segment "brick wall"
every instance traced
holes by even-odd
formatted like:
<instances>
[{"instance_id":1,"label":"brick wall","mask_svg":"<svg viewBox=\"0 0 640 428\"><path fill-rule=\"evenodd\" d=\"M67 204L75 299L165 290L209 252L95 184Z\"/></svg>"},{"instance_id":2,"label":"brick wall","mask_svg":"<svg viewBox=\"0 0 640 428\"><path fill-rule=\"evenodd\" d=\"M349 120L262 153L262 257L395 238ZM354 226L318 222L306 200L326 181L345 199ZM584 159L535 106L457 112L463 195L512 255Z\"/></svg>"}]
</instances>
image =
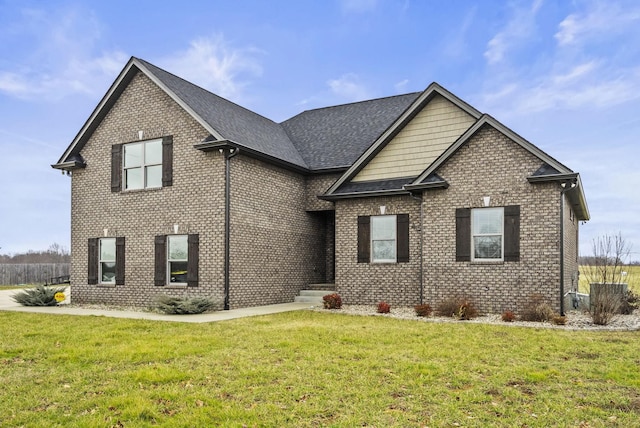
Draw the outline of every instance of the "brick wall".
<instances>
[{"instance_id":1,"label":"brick wall","mask_svg":"<svg viewBox=\"0 0 640 428\"><path fill-rule=\"evenodd\" d=\"M467 296L484 312L500 313L505 310L520 311L531 294L541 294L555 309L559 311L559 221L559 185L555 183L531 184L525 179L540 167L541 161L489 126L485 126L436 172L451 185L447 190L425 191L423 200L425 237L424 242L424 281L426 302L435 305L453 295ZM456 262L455 233L456 224L455 209L483 207L484 196L491 197L490 207L520 205L520 262L489 263Z\"/></svg>"},{"instance_id":2,"label":"brick wall","mask_svg":"<svg viewBox=\"0 0 640 428\"><path fill-rule=\"evenodd\" d=\"M420 254L420 203L409 196L386 197L364 198L336 201L336 271L335 275L336 291L342 296L344 304L375 304L382 301L395 305L414 305L419 301L420 289L419 282ZM380 215L380 205L386 206L385 215L409 214L409 225L410 258L408 263L357 263L357 238L358 216L371 215Z\"/></svg>"},{"instance_id":3,"label":"brick wall","mask_svg":"<svg viewBox=\"0 0 640 428\"><path fill-rule=\"evenodd\" d=\"M559 258L560 188L557 183L530 184L526 179L542 165L540 160L489 126L481 130L436 172L451 184L447 189L424 191L422 204L423 212L423 301L435 307L445 299L455 296L469 297L481 312L500 313L505 310L521 311L531 294L540 294L558 312L560 299L559 293L560 263ZM336 201L336 288L347 304L374 304L383 300L396 305L413 305L420 302L420 203L408 196L396 196ZM456 208L483 208L485 195L491 198L490 207L520 205L520 261L494 263L456 262ZM387 214L409 213L410 219L410 262L394 264L357 263L357 216L362 215L380 215L379 205L385 205ZM571 284L571 274L576 268L577 222L570 222L568 213L565 220L567 284Z\"/></svg>"},{"instance_id":4,"label":"brick wall","mask_svg":"<svg viewBox=\"0 0 640 428\"><path fill-rule=\"evenodd\" d=\"M88 167L74 171L72 179L72 251L71 274L74 302L102 302L146 306L158 294L207 296L220 300L223 294L224 222L224 159L218 152L204 153L193 148L193 144L202 140L208 133L143 74L137 73L81 151ZM111 160L111 145L136 141L139 130L143 130L150 136L173 135L173 186L158 189L112 193L110 188ZM179 233L196 233L200 235L200 248L199 287L185 288L154 287L154 236L173 233L173 224L179 224ZM103 237L106 228L108 236L125 236L126 243L125 285L111 286L87 285L87 238Z\"/></svg>"},{"instance_id":5,"label":"brick wall","mask_svg":"<svg viewBox=\"0 0 640 428\"><path fill-rule=\"evenodd\" d=\"M324 227L324 214L305 212L306 194L305 177L301 175L240 155L231 159L231 185L230 304L232 308L288 302L292 302L299 291L311 283L322 282L325 276Z\"/></svg>"},{"instance_id":6,"label":"brick wall","mask_svg":"<svg viewBox=\"0 0 640 428\"><path fill-rule=\"evenodd\" d=\"M341 173L337 174L317 175L306 176L306 187L305 192L306 204L305 208L309 211L335 210L333 202L319 199L317 196L325 193L330 186L341 177Z\"/></svg>"}]
</instances>

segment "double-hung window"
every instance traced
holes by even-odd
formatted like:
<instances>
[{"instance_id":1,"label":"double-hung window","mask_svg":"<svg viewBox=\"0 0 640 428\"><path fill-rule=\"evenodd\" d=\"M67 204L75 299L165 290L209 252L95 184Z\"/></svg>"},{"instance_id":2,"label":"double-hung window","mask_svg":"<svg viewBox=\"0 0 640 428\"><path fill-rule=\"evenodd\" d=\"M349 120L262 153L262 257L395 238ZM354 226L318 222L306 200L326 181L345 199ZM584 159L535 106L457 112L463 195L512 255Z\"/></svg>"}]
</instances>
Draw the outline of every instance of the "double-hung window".
<instances>
[{"instance_id":1,"label":"double-hung window","mask_svg":"<svg viewBox=\"0 0 640 428\"><path fill-rule=\"evenodd\" d=\"M99 264L98 264L100 283L103 284L115 284L116 280L116 238L100 238L99 241Z\"/></svg>"},{"instance_id":2,"label":"double-hung window","mask_svg":"<svg viewBox=\"0 0 640 428\"><path fill-rule=\"evenodd\" d=\"M87 276L87 284L123 285L125 280L125 237L104 237L102 238L89 238L87 251L88 255Z\"/></svg>"},{"instance_id":3,"label":"double-hung window","mask_svg":"<svg viewBox=\"0 0 640 428\"><path fill-rule=\"evenodd\" d=\"M388 215L384 216L371 216L371 261L383 263L395 263L397 251L396 238L396 227L397 221L395 215Z\"/></svg>"},{"instance_id":4,"label":"double-hung window","mask_svg":"<svg viewBox=\"0 0 640 428\"><path fill-rule=\"evenodd\" d=\"M167 238L167 260L168 284L187 284L188 260L188 235L169 235Z\"/></svg>"},{"instance_id":5,"label":"double-hung window","mask_svg":"<svg viewBox=\"0 0 640 428\"><path fill-rule=\"evenodd\" d=\"M472 260L477 261L503 261L504 233L504 208L500 207L498 208L482 208L472 209L472 216L471 220L472 230Z\"/></svg>"},{"instance_id":6,"label":"double-hung window","mask_svg":"<svg viewBox=\"0 0 640 428\"><path fill-rule=\"evenodd\" d=\"M124 154L123 170L124 178L124 190L130 190L162 187L162 166L163 154L162 139L126 144L123 146Z\"/></svg>"}]
</instances>

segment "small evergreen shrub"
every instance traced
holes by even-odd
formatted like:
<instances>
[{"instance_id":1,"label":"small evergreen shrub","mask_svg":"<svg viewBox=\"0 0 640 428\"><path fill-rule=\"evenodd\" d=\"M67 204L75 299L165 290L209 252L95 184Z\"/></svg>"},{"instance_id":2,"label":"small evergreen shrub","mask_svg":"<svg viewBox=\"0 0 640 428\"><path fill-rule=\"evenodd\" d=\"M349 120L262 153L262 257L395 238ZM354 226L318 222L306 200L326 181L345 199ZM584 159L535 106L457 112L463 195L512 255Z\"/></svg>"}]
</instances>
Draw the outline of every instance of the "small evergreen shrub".
<instances>
[{"instance_id":1,"label":"small evergreen shrub","mask_svg":"<svg viewBox=\"0 0 640 428\"><path fill-rule=\"evenodd\" d=\"M166 314L198 314L203 313L214 308L216 304L213 300L201 297L173 297L165 295L160 295L155 300L155 309Z\"/></svg>"},{"instance_id":2,"label":"small evergreen shrub","mask_svg":"<svg viewBox=\"0 0 640 428\"><path fill-rule=\"evenodd\" d=\"M547 303L542 295L538 294L531 295L525 306L525 307L520 316L521 320L531 322L546 322L551 320L555 314L551 306Z\"/></svg>"},{"instance_id":3,"label":"small evergreen shrub","mask_svg":"<svg viewBox=\"0 0 640 428\"><path fill-rule=\"evenodd\" d=\"M378 303L377 310L377 312L383 314L390 313L390 309L391 309L389 304L383 301L383 302Z\"/></svg>"},{"instance_id":4,"label":"small evergreen shrub","mask_svg":"<svg viewBox=\"0 0 640 428\"><path fill-rule=\"evenodd\" d=\"M323 296L323 304L325 309L340 309L342 306L342 301L340 295L336 293L332 293L334 294L330 294Z\"/></svg>"},{"instance_id":5,"label":"small evergreen shrub","mask_svg":"<svg viewBox=\"0 0 640 428\"><path fill-rule=\"evenodd\" d=\"M553 324L558 325L566 325L567 319L567 317L566 316L562 316L558 314L557 314L553 316L552 320Z\"/></svg>"},{"instance_id":6,"label":"small evergreen shrub","mask_svg":"<svg viewBox=\"0 0 640 428\"><path fill-rule=\"evenodd\" d=\"M422 317L429 317L432 313L432 309L430 305L428 304L419 304L421 305L416 305L414 308L417 316Z\"/></svg>"},{"instance_id":7,"label":"small evergreen shrub","mask_svg":"<svg viewBox=\"0 0 640 428\"><path fill-rule=\"evenodd\" d=\"M56 306L58 303L55 298L56 293L65 291L65 287L53 287L41 285L37 285L36 287L28 289L11 296L14 301L24 306Z\"/></svg>"},{"instance_id":8,"label":"small evergreen shrub","mask_svg":"<svg viewBox=\"0 0 640 428\"><path fill-rule=\"evenodd\" d=\"M507 310L502 313L502 321L507 322L512 322L516 320L516 315L513 311Z\"/></svg>"}]
</instances>

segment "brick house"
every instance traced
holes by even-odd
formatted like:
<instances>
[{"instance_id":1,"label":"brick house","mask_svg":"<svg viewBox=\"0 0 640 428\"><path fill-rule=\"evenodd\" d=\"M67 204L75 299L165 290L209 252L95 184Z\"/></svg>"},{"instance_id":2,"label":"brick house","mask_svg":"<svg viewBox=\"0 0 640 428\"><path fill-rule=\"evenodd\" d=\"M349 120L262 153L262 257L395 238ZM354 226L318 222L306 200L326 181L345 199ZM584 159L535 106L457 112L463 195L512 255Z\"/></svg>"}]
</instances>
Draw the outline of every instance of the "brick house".
<instances>
[{"instance_id":1,"label":"brick house","mask_svg":"<svg viewBox=\"0 0 640 428\"><path fill-rule=\"evenodd\" d=\"M395 305L436 304L453 295L469 297L483 311L519 310L528 296L539 293L558 310L562 310L561 295L577 285L578 222L590 219L579 175L492 118L480 112L435 83L420 92L307 111L278 124L139 59L132 57L54 167L72 176L71 231L73 299L78 302L104 302L145 306L158 294L214 297L227 309L293 301L300 291L318 284L332 284L347 304L374 304L383 300Z\"/></svg>"}]
</instances>

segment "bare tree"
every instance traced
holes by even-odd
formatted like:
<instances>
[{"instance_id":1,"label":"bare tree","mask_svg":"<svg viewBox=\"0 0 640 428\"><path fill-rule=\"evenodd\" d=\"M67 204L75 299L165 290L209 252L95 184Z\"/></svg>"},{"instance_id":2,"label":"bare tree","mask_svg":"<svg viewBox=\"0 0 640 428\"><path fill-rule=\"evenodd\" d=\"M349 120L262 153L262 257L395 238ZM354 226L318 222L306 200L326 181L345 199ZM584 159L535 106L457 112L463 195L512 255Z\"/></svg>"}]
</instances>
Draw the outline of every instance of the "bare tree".
<instances>
[{"instance_id":1,"label":"bare tree","mask_svg":"<svg viewBox=\"0 0 640 428\"><path fill-rule=\"evenodd\" d=\"M605 235L594 238L592 245L593 256L583 259L589 263L583 265L583 272L589 283L621 283L626 279L625 262L628 258L631 251L631 247L620 232L616 235Z\"/></svg>"}]
</instances>

